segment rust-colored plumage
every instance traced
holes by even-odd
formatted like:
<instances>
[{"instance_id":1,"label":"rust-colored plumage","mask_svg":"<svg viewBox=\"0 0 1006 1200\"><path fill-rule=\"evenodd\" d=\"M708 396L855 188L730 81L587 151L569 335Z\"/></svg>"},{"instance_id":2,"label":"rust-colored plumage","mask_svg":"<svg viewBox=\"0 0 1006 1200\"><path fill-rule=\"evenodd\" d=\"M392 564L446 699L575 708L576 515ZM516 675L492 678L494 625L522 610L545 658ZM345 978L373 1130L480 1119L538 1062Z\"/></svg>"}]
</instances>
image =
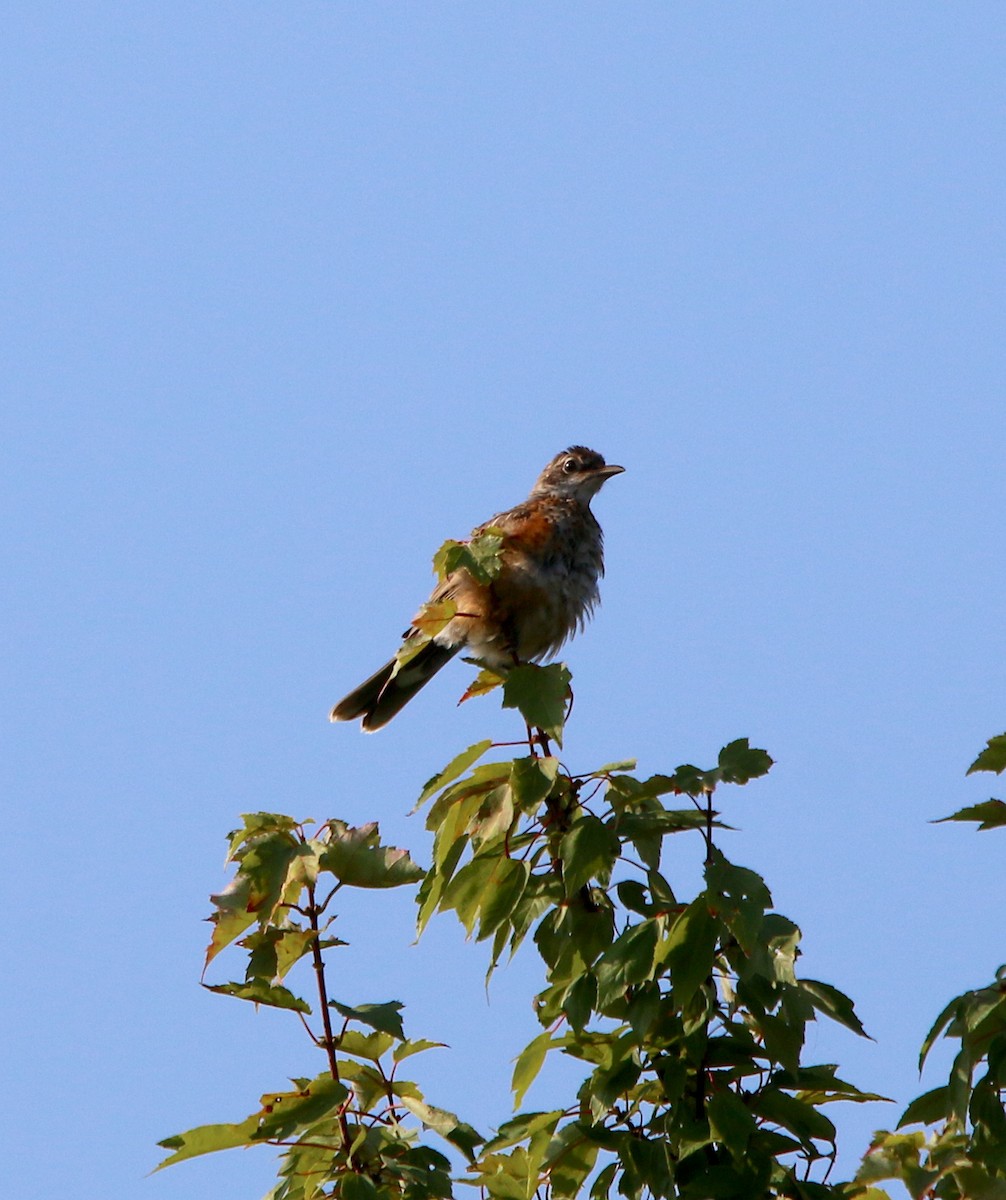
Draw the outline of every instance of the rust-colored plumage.
<instances>
[{"instance_id":1,"label":"rust-colored plumage","mask_svg":"<svg viewBox=\"0 0 1006 1200\"><path fill-rule=\"evenodd\" d=\"M625 469L605 462L600 454L581 446L573 446L555 456L543 470L526 501L495 516L472 532L474 537L491 527L503 533L500 572L488 583L482 583L462 569L453 572L434 589L430 602L453 600L457 615L403 665L394 657L332 709L332 721L360 719L367 732L383 727L460 649L491 666L503 667L547 658L584 625L599 601L598 581L603 574L603 541L601 529L591 510L590 501L607 479ZM416 636L414 629L406 635L406 640Z\"/></svg>"}]
</instances>

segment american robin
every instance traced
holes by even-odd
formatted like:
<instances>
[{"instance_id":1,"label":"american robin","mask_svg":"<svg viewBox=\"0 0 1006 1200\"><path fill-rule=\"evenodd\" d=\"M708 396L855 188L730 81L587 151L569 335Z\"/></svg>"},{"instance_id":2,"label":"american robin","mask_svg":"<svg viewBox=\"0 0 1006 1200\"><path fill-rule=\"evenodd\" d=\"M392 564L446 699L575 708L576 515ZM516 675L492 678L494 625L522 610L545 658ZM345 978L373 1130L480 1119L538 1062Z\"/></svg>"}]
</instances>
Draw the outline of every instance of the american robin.
<instances>
[{"instance_id":1,"label":"american robin","mask_svg":"<svg viewBox=\"0 0 1006 1200\"><path fill-rule=\"evenodd\" d=\"M590 501L607 479L625 470L585 447L573 446L555 456L540 474L526 501L495 516L472 532L473 538L492 530L502 535L498 572L487 582L481 582L462 567L451 572L436 587L427 604L453 601L455 615L413 654L397 655L337 704L331 714L332 721L362 719L362 729L371 732L384 726L462 648L488 667L501 668L539 660L558 650L565 640L584 625L599 601L598 581L603 572L603 542L601 529L590 508ZM415 623L404 636L403 650L420 635Z\"/></svg>"}]
</instances>

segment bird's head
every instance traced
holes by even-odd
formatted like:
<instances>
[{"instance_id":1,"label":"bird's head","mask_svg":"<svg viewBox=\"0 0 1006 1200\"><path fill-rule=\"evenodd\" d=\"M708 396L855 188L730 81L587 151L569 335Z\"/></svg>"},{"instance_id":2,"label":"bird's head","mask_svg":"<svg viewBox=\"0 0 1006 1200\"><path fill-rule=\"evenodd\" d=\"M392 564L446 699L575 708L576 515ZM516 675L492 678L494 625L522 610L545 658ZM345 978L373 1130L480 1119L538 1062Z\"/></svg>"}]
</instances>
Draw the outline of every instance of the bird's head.
<instances>
[{"instance_id":1,"label":"bird's head","mask_svg":"<svg viewBox=\"0 0 1006 1200\"><path fill-rule=\"evenodd\" d=\"M590 501L607 479L624 471L622 466L606 463L602 455L583 446L572 446L555 456L544 469L532 489L531 496L548 494L573 497L585 503Z\"/></svg>"}]
</instances>

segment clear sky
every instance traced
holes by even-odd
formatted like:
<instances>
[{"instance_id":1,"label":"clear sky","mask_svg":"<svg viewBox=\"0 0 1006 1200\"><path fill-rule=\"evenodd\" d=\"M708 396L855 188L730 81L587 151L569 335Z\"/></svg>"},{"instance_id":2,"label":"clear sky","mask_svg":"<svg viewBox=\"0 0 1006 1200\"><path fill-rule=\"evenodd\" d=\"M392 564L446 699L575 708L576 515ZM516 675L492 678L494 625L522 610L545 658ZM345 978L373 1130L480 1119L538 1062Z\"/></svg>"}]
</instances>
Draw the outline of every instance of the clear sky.
<instances>
[{"instance_id":1,"label":"clear sky","mask_svg":"<svg viewBox=\"0 0 1006 1200\"><path fill-rule=\"evenodd\" d=\"M902 1103L918 1092L914 1058L929 1024L952 994L986 981L1004 958L1002 836L926 823L996 789L963 773L987 737L1006 728L1003 601L1006 8L997 3L578 4L187 0L166 4L14 0L0 42L3 129L0 489L4 510L2 789L6 808L5 1193L27 1200L84 1191L107 1200L204 1200L261 1195L273 1179L269 1152L234 1152L149 1177L159 1138L204 1122L241 1119L288 1076L320 1070L294 1021L199 989L208 893L223 884L224 837L245 810L381 821L385 836L427 859L423 822L406 816L423 781L470 741L513 732L494 699L454 708L469 669L454 663L384 732L328 724L329 706L386 658L431 582L429 558L440 543L522 498L546 459L582 441L628 468L595 501L609 549L601 612L567 653L578 695L564 758L575 770L634 755L645 773L710 762L721 744L744 735L778 760L770 776L726 799L729 856L764 873L780 909L804 928L804 971L849 991L876 1043L819 1029L810 1055ZM537 1030L528 1002L540 976L530 949L483 994L484 953L442 917L415 947L406 894L355 898L341 919L336 995L347 1002L404 1000L408 1032L453 1044L416 1067L432 1099L485 1128L507 1117L509 1060ZM899 1107L838 1112L847 1166ZM549 1075L527 1102L546 1106L562 1089ZM687 881L702 850L670 864Z\"/></svg>"}]
</instances>

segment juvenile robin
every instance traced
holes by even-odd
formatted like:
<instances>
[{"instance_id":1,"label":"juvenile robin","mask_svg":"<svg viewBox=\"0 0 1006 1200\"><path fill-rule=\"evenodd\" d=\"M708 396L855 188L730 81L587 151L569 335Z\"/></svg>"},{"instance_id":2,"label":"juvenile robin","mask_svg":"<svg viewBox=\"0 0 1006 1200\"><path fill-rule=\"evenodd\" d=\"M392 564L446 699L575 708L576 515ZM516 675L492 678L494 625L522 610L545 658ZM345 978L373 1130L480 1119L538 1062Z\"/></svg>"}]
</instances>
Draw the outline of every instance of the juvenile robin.
<instances>
[{"instance_id":1,"label":"juvenile robin","mask_svg":"<svg viewBox=\"0 0 1006 1200\"><path fill-rule=\"evenodd\" d=\"M489 667L503 668L539 660L556 652L566 639L584 626L599 601L598 580L603 574L603 534L589 504L606 480L625 470L584 446L573 446L555 456L540 474L526 502L496 515L473 531L472 538L492 529L502 534L499 572L485 584L460 567L440 582L427 603L453 601L457 608L452 618L411 657L394 657L334 707L332 721L362 719L362 729L372 732L384 726L461 649ZM421 635L415 625L405 634L404 645Z\"/></svg>"}]
</instances>

